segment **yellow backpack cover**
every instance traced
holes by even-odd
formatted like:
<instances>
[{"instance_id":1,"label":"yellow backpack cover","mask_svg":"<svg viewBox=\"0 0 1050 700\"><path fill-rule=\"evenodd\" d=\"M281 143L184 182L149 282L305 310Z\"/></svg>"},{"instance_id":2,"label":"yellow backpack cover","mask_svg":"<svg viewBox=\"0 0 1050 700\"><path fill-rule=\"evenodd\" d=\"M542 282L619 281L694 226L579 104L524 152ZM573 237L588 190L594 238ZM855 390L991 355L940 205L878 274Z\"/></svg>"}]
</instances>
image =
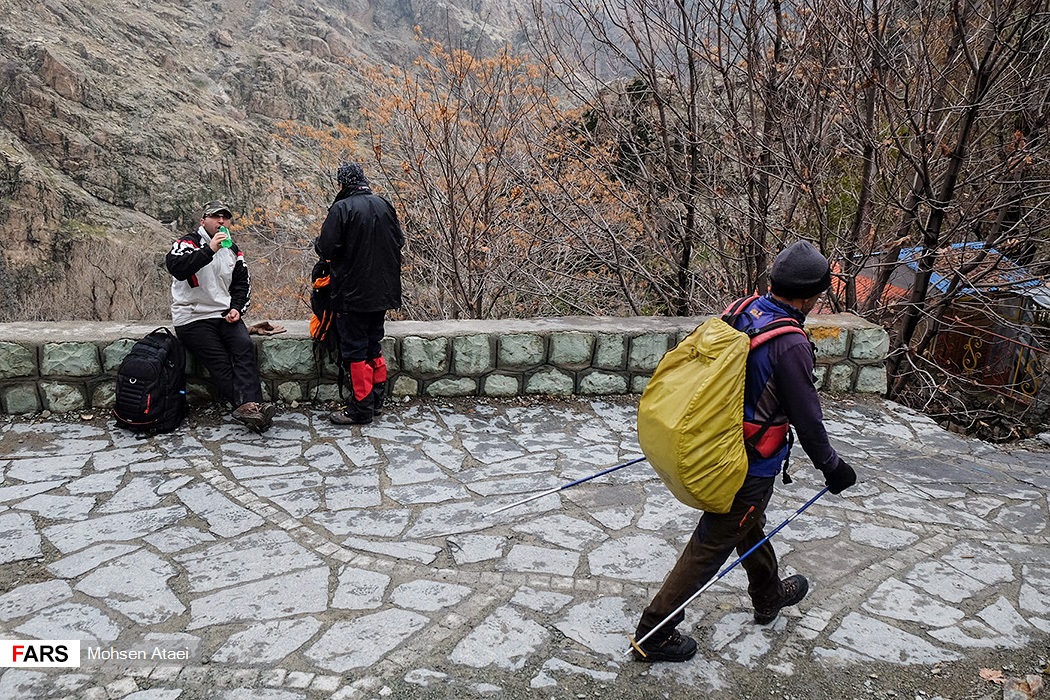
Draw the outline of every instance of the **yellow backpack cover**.
<instances>
[{"instance_id":1,"label":"yellow backpack cover","mask_svg":"<svg viewBox=\"0 0 1050 700\"><path fill-rule=\"evenodd\" d=\"M638 440L646 458L678 500L692 507L715 513L727 513L748 471L748 460L743 437L744 379L751 340L747 334L734 328L721 318L713 318L704 322L662 358L641 397L638 409Z\"/></svg>"}]
</instances>

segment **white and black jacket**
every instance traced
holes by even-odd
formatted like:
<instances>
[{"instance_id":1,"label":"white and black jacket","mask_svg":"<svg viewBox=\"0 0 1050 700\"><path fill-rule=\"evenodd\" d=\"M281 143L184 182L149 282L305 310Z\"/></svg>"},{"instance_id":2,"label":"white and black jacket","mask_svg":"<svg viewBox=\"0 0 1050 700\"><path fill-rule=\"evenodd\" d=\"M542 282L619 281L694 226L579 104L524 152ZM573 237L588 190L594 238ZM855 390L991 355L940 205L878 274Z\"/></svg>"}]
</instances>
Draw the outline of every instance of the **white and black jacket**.
<instances>
[{"instance_id":1,"label":"white and black jacket","mask_svg":"<svg viewBox=\"0 0 1050 700\"><path fill-rule=\"evenodd\" d=\"M209 246L210 238L202 226L195 231L175 241L165 259L166 266L173 279L171 287L172 299L172 320L174 327L182 326L199 320L224 317L230 309L237 309L243 316L250 303L250 276L242 254L235 244L230 248L221 248L214 253Z\"/></svg>"}]
</instances>

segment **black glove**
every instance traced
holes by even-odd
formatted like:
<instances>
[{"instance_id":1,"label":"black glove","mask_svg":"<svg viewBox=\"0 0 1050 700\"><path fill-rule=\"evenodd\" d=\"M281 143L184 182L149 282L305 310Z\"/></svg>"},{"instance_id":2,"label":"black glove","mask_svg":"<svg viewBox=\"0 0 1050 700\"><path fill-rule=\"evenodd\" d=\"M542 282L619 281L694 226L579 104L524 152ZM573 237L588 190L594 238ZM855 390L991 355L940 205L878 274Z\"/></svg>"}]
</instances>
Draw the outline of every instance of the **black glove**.
<instances>
[{"instance_id":1,"label":"black glove","mask_svg":"<svg viewBox=\"0 0 1050 700\"><path fill-rule=\"evenodd\" d=\"M825 475L825 482L828 489L832 494L838 494L847 488L853 485L857 482L857 475L853 468L843 460L840 457L836 468Z\"/></svg>"}]
</instances>

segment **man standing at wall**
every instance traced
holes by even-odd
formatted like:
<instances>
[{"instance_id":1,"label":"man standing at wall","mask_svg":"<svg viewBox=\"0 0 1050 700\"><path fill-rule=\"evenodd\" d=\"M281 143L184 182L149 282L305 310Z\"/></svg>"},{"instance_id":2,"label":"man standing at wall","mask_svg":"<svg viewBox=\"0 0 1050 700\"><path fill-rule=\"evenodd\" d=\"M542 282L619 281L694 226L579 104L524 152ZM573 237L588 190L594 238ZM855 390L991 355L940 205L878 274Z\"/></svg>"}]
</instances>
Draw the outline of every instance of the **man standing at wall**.
<instances>
[{"instance_id":1,"label":"man standing at wall","mask_svg":"<svg viewBox=\"0 0 1050 700\"><path fill-rule=\"evenodd\" d=\"M747 356L744 402L745 435L754 435L756 442L745 440L749 470L727 514L704 512L682 555L641 617L635 639L644 637L712 578L735 549L741 556L764 539L765 512L772 495L775 479L790 452L790 424L798 434L799 441L816 468L822 472L830 493L837 494L857 482L854 470L831 448L823 422L820 402L813 380L814 356L812 345L803 334L789 333L766 341ZM745 331L758 329L780 319L793 319L801 325L831 282L829 263L814 245L803 241L787 247L775 259L770 276L770 292L744 307L735 328ZM748 578L755 623L766 626L774 621L782 608L799 603L809 591L808 579L798 574L780 580L777 559L772 545L768 540L741 562ZM686 661L698 651L696 641L674 629L685 617L680 611L633 653L642 661ZM748 425L763 426L752 434Z\"/></svg>"},{"instance_id":2,"label":"man standing at wall","mask_svg":"<svg viewBox=\"0 0 1050 700\"><path fill-rule=\"evenodd\" d=\"M232 220L232 210L221 201L211 201L204 205L199 228L175 241L165 260L167 268L172 277L172 319L176 334L186 348L208 372L220 395L234 407L232 417L261 434L270 428L277 407L263 401L254 346L242 318L249 305L251 288L249 272L239 248L233 243L226 225Z\"/></svg>"},{"instance_id":3,"label":"man standing at wall","mask_svg":"<svg viewBox=\"0 0 1050 700\"><path fill-rule=\"evenodd\" d=\"M346 408L330 414L331 422L340 425L367 424L382 410L386 391L387 369L381 348L386 311L401 306L401 250L405 241L395 210L389 201L373 193L360 165L350 162L338 167L337 180L341 188L330 208L315 244L316 253L331 264L331 300L340 346L340 357L350 381L350 394Z\"/></svg>"}]
</instances>

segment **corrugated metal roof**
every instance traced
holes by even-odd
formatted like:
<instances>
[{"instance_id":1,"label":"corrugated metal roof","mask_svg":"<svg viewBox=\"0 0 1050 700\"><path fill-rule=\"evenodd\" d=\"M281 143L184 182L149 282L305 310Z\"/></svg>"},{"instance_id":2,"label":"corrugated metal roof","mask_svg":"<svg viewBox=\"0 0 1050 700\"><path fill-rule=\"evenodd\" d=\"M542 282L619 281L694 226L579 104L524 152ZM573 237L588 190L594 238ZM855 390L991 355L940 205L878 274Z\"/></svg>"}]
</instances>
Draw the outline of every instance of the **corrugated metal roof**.
<instances>
[{"instance_id":1,"label":"corrugated metal roof","mask_svg":"<svg viewBox=\"0 0 1050 700\"><path fill-rule=\"evenodd\" d=\"M931 285L941 293L949 292L951 280L959 269L968 263L972 263L977 256L984 252L984 257L978 266L967 274L967 285L959 289L958 293L975 295L996 292L1007 292L1029 297L1039 306L1050 309L1050 290L1042 280L1016 264L993 248L986 249L984 242L955 243L938 255L930 281ZM924 249L919 246L901 249L898 260L914 271L918 272L918 261Z\"/></svg>"}]
</instances>

